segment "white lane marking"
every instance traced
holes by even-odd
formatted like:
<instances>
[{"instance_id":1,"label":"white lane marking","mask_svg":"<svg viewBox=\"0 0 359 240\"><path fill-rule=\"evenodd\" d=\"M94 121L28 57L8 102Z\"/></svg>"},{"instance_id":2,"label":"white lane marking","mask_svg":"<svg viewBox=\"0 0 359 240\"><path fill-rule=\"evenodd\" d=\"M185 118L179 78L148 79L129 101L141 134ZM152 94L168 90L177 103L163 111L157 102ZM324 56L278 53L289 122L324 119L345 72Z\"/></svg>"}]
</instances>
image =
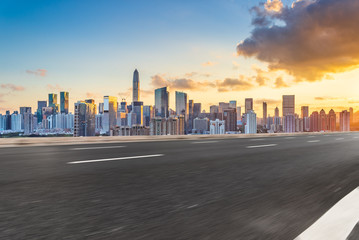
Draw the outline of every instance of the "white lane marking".
<instances>
[{"instance_id":1,"label":"white lane marking","mask_svg":"<svg viewBox=\"0 0 359 240\"><path fill-rule=\"evenodd\" d=\"M69 150L87 150L98 149L102 149L117 148L122 148L127 146L104 146L102 147L90 147L76 148L72 148Z\"/></svg>"},{"instance_id":2,"label":"white lane marking","mask_svg":"<svg viewBox=\"0 0 359 240\"><path fill-rule=\"evenodd\" d=\"M295 139L297 137L286 137L283 139Z\"/></svg>"},{"instance_id":3,"label":"white lane marking","mask_svg":"<svg viewBox=\"0 0 359 240\"><path fill-rule=\"evenodd\" d=\"M353 137L355 138L359 138L359 137Z\"/></svg>"},{"instance_id":4,"label":"white lane marking","mask_svg":"<svg viewBox=\"0 0 359 240\"><path fill-rule=\"evenodd\" d=\"M196 142L192 142L192 144L201 144L212 143L216 143L220 141L198 141Z\"/></svg>"},{"instance_id":5,"label":"white lane marking","mask_svg":"<svg viewBox=\"0 0 359 240\"><path fill-rule=\"evenodd\" d=\"M265 139L263 139L250 139L250 141L261 141Z\"/></svg>"},{"instance_id":6,"label":"white lane marking","mask_svg":"<svg viewBox=\"0 0 359 240\"><path fill-rule=\"evenodd\" d=\"M294 240L316 240L329 239L333 240L346 239L359 220L359 187L356 188L337 203L330 209L312 225L296 238Z\"/></svg>"},{"instance_id":7,"label":"white lane marking","mask_svg":"<svg viewBox=\"0 0 359 240\"><path fill-rule=\"evenodd\" d=\"M311 141L306 141L310 143L320 142L320 140L309 140Z\"/></svg>"},{"instance_id":8,"label":"white lane marking","mask_svg":"<svg viewBox=\"0 0 359 240\"><path fill-rule=\"evenodd\" d=\"M248 146L245 148L255 148L270 147L277 146L277 144L268 144L266 145L262 145Z\"/></svg>"},{"instance_id":9,"label":"white lane marking","mask_svg":"<svg viewBox=\"0 0 359 240\"><path fill-rule=\"evenodd\" d=\"M114 161L122 160L133 159L145 158L160 157L165 155L163 154L155 154L153 155L132 156L126 157L115 158L101 159L87 160L75 161L69 162L66 164L74 164L91 163L97 162Z\"/></svg>"},{"instance_id":10,"label":"white lane marking","mask_svg":"<svg viewBox=\"0 0 359 240\"><path fill-rule=\"evenodd\" d=\"M195 204L187 207L188 209L197 207L198 205L199 204Z\"/></svg>"},{"instance_id":11,"label":"white lane marking","mask_svg":"<svg viewBox=\"0 0 359 240\"><path fill-rule=\"evenodd\" d=\"M343 140L345 138L338 138L335 140Z\"/></svg>"}]
</instances>

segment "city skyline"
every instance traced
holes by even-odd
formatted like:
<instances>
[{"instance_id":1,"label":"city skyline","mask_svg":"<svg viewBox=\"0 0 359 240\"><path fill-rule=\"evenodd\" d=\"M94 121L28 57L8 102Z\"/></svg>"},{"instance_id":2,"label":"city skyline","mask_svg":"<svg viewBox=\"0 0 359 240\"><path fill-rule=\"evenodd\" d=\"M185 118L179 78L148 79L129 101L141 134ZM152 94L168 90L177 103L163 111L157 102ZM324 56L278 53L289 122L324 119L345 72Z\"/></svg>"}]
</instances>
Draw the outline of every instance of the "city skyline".
<instances>
[{"instance_id":1,"label":"city skyline","mask_svg":"<svg viewBox=\"0 0 359 240\"><path fill-rule=\"evenodd\" d=\"M270 72L268 67L273 64L249 52L247 42L255 39L250 33L258 28L252 24L254 17L249 10L253 7L258 7L264 11L266 16L275 12L301 10L299 6L291 6L292 1L267 1L264 6L255 1L241 3L234 1L207 1L205 9L202 2L165 3L159 0L155 7L145 2L121 3L113 1L106 5L88 1L85 8L81 2L75 3L68 1L28 4L24 1L20 1L23 5L5 0L3 11L0 15L2 27L6 36L0 40L4 60L0 67L0 113L4 114L6 110L15 111L21 106L28 106L36 109L37 100L47 100L47 93L70 92L69 111L74 112L74 104L79 100L92 98L98 103L107 95L126 99L131 103L133 69L137 68L141 74L141 100L148 105L154 105L153 90L168 85L170 108L175 109L175 91L187 92L189 99L202 103L202 109L209 111L209 106L225 101L236 100L238 106L244 107L244 98L254 98L253 107L258 116L262 116L262 101L268 102L268 113L273 112L275 107L281 107L281 95L296 95L296 112L300 113L300 106L309 106L311 110L319 111L323 108L327 112L333 107L337 113L352 106L355 112L359 110L357 92L359 84L356 78L359 72L356 68L356 51L340 53L341 47L337 49L338 59L348 57L354 60L351 66L333 66L323 61L322 66L317 67L317 73L323 73L323 68L330 68L323 76L313 75L309 77L300 75L296 69L292 70L296 75L290 74L291 66L283 66L279 72ZM124 22L136 10L141 17L125 26ZM109 14L98 14L95 22L91 16L98 7ZM81 9L83 13L83 22L76 17L75 12ZM224 18L211 19L212 10ZM308 35L308 41L316 40L315 35ZM335 7L347 10L342 5L336 3ZM159 14L148 14L147 8ZM62 21L65 15L70 17L68 21ZM350 5L350 0L340 1ZM163 23L163 19L170 22L170 25ZM26 37L27 42L18 41Z\"/></svg>"}]
</instances>

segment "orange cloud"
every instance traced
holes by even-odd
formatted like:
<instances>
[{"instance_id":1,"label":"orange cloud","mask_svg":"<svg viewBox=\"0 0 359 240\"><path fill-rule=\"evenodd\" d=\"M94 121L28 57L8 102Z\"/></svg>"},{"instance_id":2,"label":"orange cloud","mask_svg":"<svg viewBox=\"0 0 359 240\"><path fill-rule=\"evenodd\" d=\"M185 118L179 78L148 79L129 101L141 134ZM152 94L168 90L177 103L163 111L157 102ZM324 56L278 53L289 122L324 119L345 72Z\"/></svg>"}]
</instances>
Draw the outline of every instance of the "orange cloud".
<instances>
[{"instance_id":1,"label":"orange cloud","mask_svg":"<svg viewBox=\"0 0 359 240\"><path fill-rule=\"evenodd\" d=\"M219 63L215 62L209 61L201 64L201 65L205 67L209 66L213 66Z\"/></svg>"},{"instance_id":2,"label":"orange cloud","mask_svg":"<svg viewBox=\"0 0 359 240\"><path fill-rule=\"evenodd\" d=\"M253 8L254 16L252 23L254 27L250 36L240 43L237 47L238 56L253 57L263 62L267 63L270 71L275 71L282 70L295 77L295 81L318 81L333 73L337 73L354 69L359 67L359 45L357 40L359 37L359 33L357 25L359 21L359 1L355 0L332 0L320 1L306 0L298 1L291 6L283 6L280 12L268 12L267 9L277 9L281 5L279 1L272 0L263 5L259 6Z\"/></svg>"},{"instance_id":3,"label":"orange cloud","mask_svg":"<svg viewBox=\"0 0 359 240\"><path fill-rule=\"evenodd\" d=\"M4 89L9 89L13 91L22 91L26 89L22 86L12 84L8 83L9 84L1 84L0 87Z\"/></svg>"}]
</instances>

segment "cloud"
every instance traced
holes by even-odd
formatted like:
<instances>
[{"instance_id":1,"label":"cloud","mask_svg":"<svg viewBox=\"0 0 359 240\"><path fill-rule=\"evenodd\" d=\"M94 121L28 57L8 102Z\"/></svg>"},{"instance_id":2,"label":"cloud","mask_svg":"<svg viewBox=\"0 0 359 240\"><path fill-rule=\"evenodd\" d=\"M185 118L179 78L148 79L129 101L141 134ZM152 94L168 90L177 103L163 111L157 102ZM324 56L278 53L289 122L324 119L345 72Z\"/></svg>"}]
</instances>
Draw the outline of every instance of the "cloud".
<instances>
[{"instance_id":1,"label":"cloud","mask_svg":"<svg viewBox=\"0 0 359 240\"><path fill-rule=\"evenodd\" d=\"M208 66L213 66L219 63L215 62L209 61L201 64L201 65L205 67Z\"/></svg>"},{"instance_id":2,"label":"cloud","mask_svg":"<svg viewBox=\"0 0 359 240\"><path fill-rule=\"evenodd\" d=\"M321 101L328 100L337 100L342 98L332 97L315 97L315 100Z\"/></svg>"},{"instance_id":3,"label":"cloud","mask_svg":"<svg viewBox=\"0 0 359 240\"><path fill-rule=\"evenodd\" d=\"M152 76L152 78L151 85L155 88L166 87L166 86L170 88L171 89L180 90L184 90L201 91L209 87L216 87L215 83L207 81L195 81L189 78L185 78L167 79L166 80L165 75L161 75L157 74L158 75Z\"/></svg>"},{"instance_id":4,"label":"cloud","mask_svg":"<svg viewBox=\"0 0 359 240\"><path fill-rule=\"evenodd\" d=\"M283 81L282 77L278 77L275 82L275 88L280 88L289 87L289 85L288 85Z\"/></svg>"},{"instance_id":5,"label":"cloud","mask_svg":"<svg viewBox=\"0 0 359 240\"><path fill-rule=\"evenodd\" d=\"M268 105L277 105L281 103L283 101L279 99L280 100L272 99L268 99L262 98L264 99L257 99L255 100L255 104L262 104L263 102L267 102Z\"/></svg>"},{"instance_id":6,"label":"cloud","mask_svg":"<svg viewBox=\"0 0 359 240\"><path fill-rule=\"evenodd\" d=\"M359 43L358 45L359 32L357 26L359 19L359 1L355 0L304 0L295 2L292 6L282 6L280 1L274 0L251 9L254 14L254 20L258 18L256 25L252 20L254 28L250 36L236 46L238 55L248 57L253 57L263 62L267 63L270 71L275 71L282 70L295 77L295 81L318 81L328 76L326 75L354 69L359 66ZM281 11L277 11L280 7Z\"/></svg>"},{"instance_id":7,"label":"cloud","mask_svg":"<svg viewBox=\"0 0 359 240\"><path fill-rule=\"evenodd\" d=\"M264 8L269 12L281 12L281 11L283 7L283 2L282 4L281 0L266 0L268 1L264 4Z\"/></svg>"},{"instance_id":8,"label":"cloud","mask_svg":"<svg viewBox=\"0 0 359 240\"><path fill-rule=\"evenodd\" d=\"M9 84L1 84L0 87L4 89L9 89L13 91L22 91L26 89L22 86L12 84L8 83Z\"/></svg>"},{"instance_id":9,"label":"cloud","mask_svg":"<svg viewBox=\"0 0 359 240\"><path fill-rule=\"evenodd\" d=\"M47 90L52 91L61 91L62 89L62 87L60 85L56 84L55 85L47 84L46 87Z\"/></svg>"},{"instance_id":10,"label":"cloud","mask_svg":"<svg viewBox=\"0 0 359 240\"><path fill-rule=\"evenodd\" d=\"M34 71L30 70L26 70L26 73L31 74L38 76L45 77L47 74L47 70L43 69L38 69Z\"/></svg>"},{"instance_id":11,"label":"cloud","mask_svg":"<svg viewBox=\"0 0 359 240\"><path fill-rule=\"evenodd\" d=\"M269 78L265 76L269 73L259 68L254 68L254 69L256 72L256 76L254 77L256 82L257 82L259 86L265 86L267 82L269 79Z\"/></svg>"},{"instance_id":12,"label":"cloud","mask_svg":"<svg viewBox=\"0 0 359 240\"><path fill-rule=\"evenodd\" d=\"M249 90L254 87L252 83L250 83L250 81L243 76L242 75L238 78L227 78L222 81L217 81L216 83L218 90L218 92L240 91L244 91Z\"/></svg>"}]
</instances>

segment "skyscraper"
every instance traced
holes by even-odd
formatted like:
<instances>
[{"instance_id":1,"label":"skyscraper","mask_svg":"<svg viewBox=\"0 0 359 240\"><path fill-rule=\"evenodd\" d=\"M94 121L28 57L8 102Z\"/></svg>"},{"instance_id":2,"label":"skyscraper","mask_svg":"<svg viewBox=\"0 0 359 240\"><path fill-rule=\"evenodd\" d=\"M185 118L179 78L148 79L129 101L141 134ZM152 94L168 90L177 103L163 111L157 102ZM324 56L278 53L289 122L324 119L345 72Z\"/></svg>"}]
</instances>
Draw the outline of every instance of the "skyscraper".
<instances>
[{"instance_id":1,"label":"skyscraper","mask_svg":"<svg viewBox=\"0 0 359 240\"><path fill-rule=\"evenodd\" d=\"M354 112L352 107L349 108L350 118L350 124L353 124L354 116Z\"/></svg>"},{"instance_id":2,"label":"skyscraper","mask_svg":"<svg viewBox=\"0 0 359 240\"><path fill-rule=\"evenodd\" d=\"M95 136L96 124L96 105L94 104L94 100L90 99L89 100L83 101L78 101L75 105L74 126L74 137L85 136Z\"/></svg>"},{"instance_id":3,"label":"skyscraper","mask_svg":"<svg viewBox=\"0 0 359 240\"><path fill-rule=\"evenodd\" d=\"M289 114L285 115L283 120L284 128L284 132L288 133L292 133L295 132L295 115L293 114Z\"/></svg>"},{"instance_id":4,"label":"skyscraper","mask_svg":"<svg viewBox=\"0 0 359 240\"><path fill-rule=\"evenodd\" d=\"M63 113L68 114L69 112L69 92L60 92L60 112Z\"/></svg>"},{"instance_id":5,"label":"skyscraper","mask_svg":"<svg viewBox=\"0 0 359 240\"><path fill-rule=\"evenodd\" d=\"M253 110L253 98L246 98L245 101L245 113L247 113L252 110Z\"/></svg>"},{"instance_id":6,"label":"skyscraper","mask_svg":"<svg viewBox=\"0 0 359 240\"><path fill-rule=\"evenodd\" d=\"M201 103L194 103L193 106L193 119L194 119L198 117L199 117L199 116L201 112Z\"/></svg>"},{"instance_id":7,"label":"skyscraper","mask_svg":"<svg viewBox=\"0 0 359 240\"><path fill-rule=\"evenodd\" d=\"M133 102L135 102L139 101L140 97L140 86L139 77L139 73L137 69L135 69L133 76Z\"/></svg>"},{"instance_id":8,"label":"skyscraper","mask_svg":"<svg viewBox=\"0 0 359 240\"><path fill-rule=\"evenodd\" d=\"M48 107L52 107L54 111L54 113L58 113L59 111L59 106L57 102L57 94L51 93L48 96L48 103L49 101Z\"/></svg>"},{"instance_id":9,"label":"skyscraper","mask_svg":"<svg viewBox=\"0 0 359 240\"><path fill-rule=\"evenodd\" d=\"M316 111L312 112L312 113L310 117L310 131L313 132L318 132L319 130L319 124L318 126L319 120L319 113Z\"/></svg>"},{"instance_id":10,"label":"skyscraper","mask_svg":"<svg viewBox=\"0 0 359 240\"><path fill-rule=\"evenodd\" d=\"M117 122L117 98L112 96L104 96L104 107L103 126L103 130L108 134L110 134L110 130L114 128L116 126Z\"/></svg>"},{"instance_id":11,"label":"skyscraper","mask_svg":"<svg viewBox=\"0 0 359 240\"><path fill-rule=\"evenodd\" d=\"M245 134L253 134L257 133L257 128L256 113L252 110L248 110L248 111L245 115L245 125L244 130L245 128Z\"/></svg>"},{"instance_id":12,"label":"skyscraper","mask_svg":"<svg viewBox=\"0 0 359 240\"><path fill-rule=\"evenodd\" d=\"M340 131L344 132L345 131L350 131L350 112L346 110L345 110L340 113Z\"/></svg>"},{"instance_id":13,"label":"skyscraper","mask_svg":"<svg viewBox=\"0 0 359 240\"><path fill-rule=\"evenodd\" d=\"M266 127L267 123L267 102L263 102L263 126Z\"/></svg>"},{"instance_id":14,"label":"skyscraper","mask_svg":"<svg viewBox=\"0 0 359 240\"><path fill-rule=\"evenodd\" d=\"M283 116L285 116L289 114L295 114L295 95L283 95L282 98L282 112Z\"/></svg>"},{"instance_id":15,"label":"skyscraper","mask_svg":"<svg viewBox=\"0 0 359 240\"><path fill-rule=\"evenodd\" d=\"M167 87L162 87L164 88L159 88L155 90L155 116L159 116L163 118L165 118L169 117L169 92L167 91Z\"/></svg>"},{"instance_id":16,"label":"skyscraper","mask_svg":"<svg viewBox=\"0 0 359 240\"><path fill-rule=\"evenodd\" d=\"M237 117L236 110L235 108L232 108L224 110L223 115L223 117L225 121L225 130L228 131L237 131Z\"/></svg>"},{"instance_id":17,"label":"skyscraper","mask_svg":"<svg viewBox=\"0 0 359 240\"><path fill-rule=\"evenodd\" d=\"M132 121L132 125L143 126L143 102L139 101L137 101L132 103L132 109L131 113L137 114L136 115L136 121Z\"/></svg>"},{"instance_id":18,"label":"skyscraper","mask_svg":"<svg viewBox=\"0 0 359 240\"><path fill-rule=\"evenodd\" d=\"M319 121L318 123L319 131L327 131L327 116L324 110L325 109L322 109L319 114Z\"/></svg>"},{"instance_id":19,"label":"skyscraper","mask_svg":"<svg viewBox=\"0 0 359 240\"><path fill-rule=\"evenodd\" d=\"M336 131L336 115L333 109L332 108L329 112L328 117L328 130L334 132L332 131Z\"/></svg>"},{"instance_id":20,"label":"skyscraper","mask_svg":"<svg viewBox=\"0 0 359 240\"><path fill-rule=\"evenodd\" d=\"M177 91L175 92L176 108L176 113L178 116L183 115L187 120L188 114L188 107L187 98L187 94L183 92L179 92Z\"/></svg>"},{"instance_id":21,"label":"skyscraper","mask_svg":"<svg viewBox=\"0 0 359 240\"><path fill-rule=\"evenodd\" d=\"M40 123L41 123L43 118L42 113L42 109L45 107L47 107L47 101L38 101L38 105L36 114L37 116L37 122Z\"/></svg>"},{"instance_id":22,"label":"skyscraper","mask_svg":"<svg viewBox=\"0 0 359 240\"><path fill-rule=\"evenodd\" d=\"M279 117L279 109L280 108L276 107L274 112L274 116L277 117Z\"/></svg>"},{"instance_id":23,"label":"skyscraper","mask_svg":"<svg viewBox=\"0 0 359 240\"><path fill-rule=\"evenodd\" d=\"M233 108L236 109L237 105L237 101L233 100L229 102L229 108Z\"/></svg>"},{"instance_id":24,"label":"skyscraper","mask_svg":"<svg viewBox=\"0 0 359 240\"><path fill-rule=\"evenodd\" d=\"M309 106L301 106L301 118L305 119L303 118L308 117L309 117Z\"/></svg>"}]
</instances>

